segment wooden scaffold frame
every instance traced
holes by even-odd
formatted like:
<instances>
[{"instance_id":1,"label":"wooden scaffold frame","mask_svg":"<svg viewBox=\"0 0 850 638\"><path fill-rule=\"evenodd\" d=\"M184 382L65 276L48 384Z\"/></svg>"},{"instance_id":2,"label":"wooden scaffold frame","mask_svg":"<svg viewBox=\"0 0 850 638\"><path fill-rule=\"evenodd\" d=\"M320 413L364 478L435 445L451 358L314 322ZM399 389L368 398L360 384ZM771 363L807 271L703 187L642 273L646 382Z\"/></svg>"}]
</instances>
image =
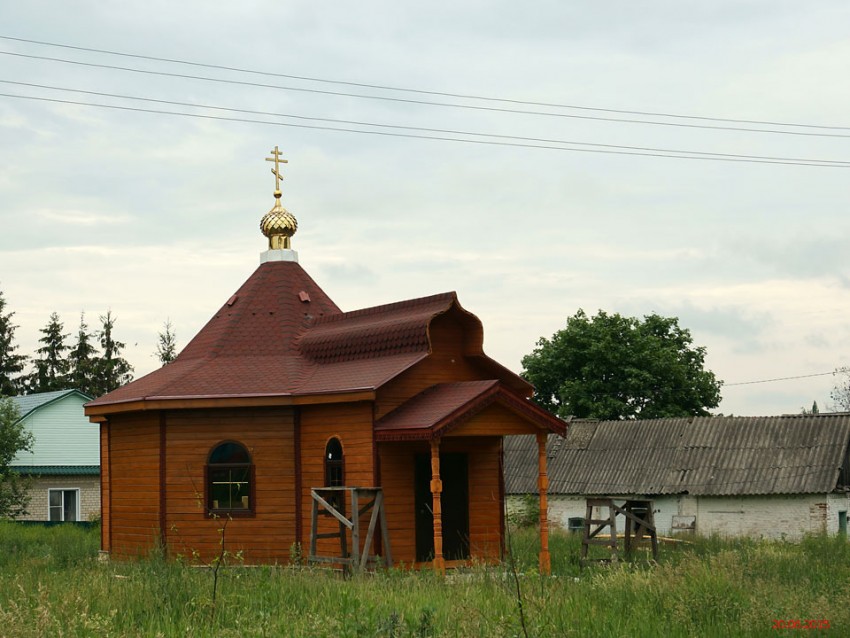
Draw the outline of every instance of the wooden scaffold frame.
<instances>
[{"instance_id":1,"label":"wooden scaffold frame","mask_svg":"<svg viewBox=\"0 0 850 638\"><path fill-rule=\"evenodd\" d=\"M623 515L625 519L624 548L626 556L630 556L635 548L649 541L651 545L652 559L657 561L658 549L657 535L653 512L653 500L628 500L609 498L587 498L580 562L582 567L594 562L617 562L619 558L619 551L617 531L617 515ZM600 545L610 547L610 557L599 559L587 558L590 545ZM600 512L599 518L593 518L593 508L607 508L608 514L607 518ZM610 534L606 537L601 534L607 527ZM621 501L622 505L616 504L617 500Z\"/></svg>"},{"instance_id":2,"label":"wooden scaffold frame","mask_svg":"<svg viewBox=\"0 0 850 638\"><path fill-rule=\"evenodd\" d=\"M363 571L368 565L377 565L378 557L369 555L376 527L380 521L383 557L383 564L388 567L392 565L392 559L383 498L382 487L325 487L311 489L312 505L310 543L308 562L336 564ZM317 556L317 541L324 538L340 538L340 556ZM318 533L318 519L320 515L334 517L338 522L339 528L337 532ZM361 547L360 518L371 510L371 515L365 539ZM351 518L345 515L345 502L349 503ZM349 550L347 534L350 530L351 536L351 549ZM343 511L338 510L337 502Z\"/></svg>"}]
</instances>

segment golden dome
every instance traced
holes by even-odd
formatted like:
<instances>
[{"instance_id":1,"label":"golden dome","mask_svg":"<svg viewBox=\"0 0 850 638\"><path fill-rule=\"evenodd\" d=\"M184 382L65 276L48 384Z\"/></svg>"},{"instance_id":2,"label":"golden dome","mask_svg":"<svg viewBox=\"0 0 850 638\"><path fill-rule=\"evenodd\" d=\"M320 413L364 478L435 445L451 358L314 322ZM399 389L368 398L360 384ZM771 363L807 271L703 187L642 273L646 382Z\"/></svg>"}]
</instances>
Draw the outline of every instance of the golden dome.
<instances>
[{"instance_id":1,"label":"golden dome","mask_svg":"<svg viewBox=\"0 0 850 638\"><path fill-rule=\"evenodd\" d=\"M280 201L281 195L280 187L281 177L279 163L287 163L286 159L281 159L281 154L277 146L271 151L272 157L266 158L266 161L274 162L274 167L271 171L275 178L275 203L272 209L261 219L260 226L261 231L269 240L269 250L287 250L291 248L290 239L297 230L297 219L283 207Z\"/></svg>"},{"instance_id":2,"label":"golden dome","mask_svg":"<svg viewBox=\"0 0 850 638\"><path fill-rule=\"evenodd\" d=\"M261 219L260 226L261 231L269 240L269 250L290 249L290 239L297 230L297 219L283 207L280 201L281 193L277 190L274 195L276 199L275 204L271 210Z\"/></svg>"}]
</instances>

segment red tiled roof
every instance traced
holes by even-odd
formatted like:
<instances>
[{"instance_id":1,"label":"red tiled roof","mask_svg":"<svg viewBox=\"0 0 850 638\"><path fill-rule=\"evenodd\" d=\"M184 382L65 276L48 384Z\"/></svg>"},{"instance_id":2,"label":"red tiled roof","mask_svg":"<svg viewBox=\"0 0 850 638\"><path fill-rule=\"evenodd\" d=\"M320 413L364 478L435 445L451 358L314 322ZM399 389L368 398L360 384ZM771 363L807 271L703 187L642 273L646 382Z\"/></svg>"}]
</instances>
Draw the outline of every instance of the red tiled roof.
<instances>
[{"instance_id":1,"label":"red tiled roof","mask_svg":"<svg viewBox=\"0 0 850 638\"><path fill-rule=\"evenodd\" d=\"M263 263L208 322L172 363L87 404L91 407L144 399L224 396L289 395L297 385L302 373L302 359L295 345L296 338L316 319L326 314L337 314L341 311L304 270L295 262L280 261ZM308 293L311 301L301 301L298 294L303 291Z\"/></svg>"},{"instance_id":2,"label":"red tiled roof","mask_svg":"<svg viewBox=\"0 0 850 638\"><path fill-rule=\"evenodd\" d=\"M434 385L413 397L375 423L376 440L381 441L393 441L430 439L462 424L496 401L519 413L533 424L543 429L562 434L566 432L566 424L558 418L510 390L496 380L449 383Z\"/></svg>"},{"instance_id":3,"label":"red tiled roof","mask_svg":"<svg viewBox=\"0 0 850 638\"><path fill-rule=\"evenodd\" d=\"M148 400L290 396L374 390L430 354L429 326L432 318L456 308L471 334L467 354L486 372L521 392L531 387L523 380L485 356L481 345L483 333L479 319L461 308L454 292L343 313L296 262L269 262L261 265L184 349L172 363L87 404L87 414L99 414L97 407Z\"/></svg>"},{"instance_id":4,"label":"red tiled roof","mask_svg":"<svg viewBox=\"0 0 850 638\"><path fill-rule=\"evenodd\" d=\"M351 391L366 389L375 389L428 356L428 350L418 352L404 353L367 359L365 358L327 364L310 366L297 389L298 394L316 394L337 392L343 389Z\"/></svg>"},{"instance_id":5,"label":"red tiled roof","mask_svg":"<svg viewBox=\"0 0 850 638\"><path fill-rule=\"evenodd\" d=\"M443 293L423 298L403 301L345 313L324 316L316 321L313 326L300 340L301 352L314 361L321 363L329 363L361 358L427 351L429 347L427 325L432 318L446 311L456 300L456 293Z\"/></svg>"}]
</instances>

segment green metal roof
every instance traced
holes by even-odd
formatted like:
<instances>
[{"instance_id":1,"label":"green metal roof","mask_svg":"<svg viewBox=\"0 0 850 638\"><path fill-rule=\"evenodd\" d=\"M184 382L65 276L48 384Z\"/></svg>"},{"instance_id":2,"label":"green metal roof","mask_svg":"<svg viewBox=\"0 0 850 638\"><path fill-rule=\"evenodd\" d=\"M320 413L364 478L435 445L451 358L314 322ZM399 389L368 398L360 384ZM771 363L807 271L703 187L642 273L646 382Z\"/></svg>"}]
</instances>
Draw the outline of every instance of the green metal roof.
<instances>
[{"instance_id":1,"label":"green metal roof","mask_svg":"<svg viewBox=\"0 0 850 638\"><path fill-rule=\"evenodd\" d=\"M100 475L100 465L61 466L59 465L51 465L49 466L10 466L11 469L21 474L34 475Z\"/></svg>"},{"instance_id":2,"label":"green metal roof","mask_svg":"<svg viewBox=\"0 0 850 638\"><path fill-rule=\"evenodd\" d=\"M34 411L42 407L71 394L77 394L89 401L93 398L75 389L70 389L56 391L11 397L17 406L20 413L20 419L22 419Z\"/></svg>"}]
</instances>

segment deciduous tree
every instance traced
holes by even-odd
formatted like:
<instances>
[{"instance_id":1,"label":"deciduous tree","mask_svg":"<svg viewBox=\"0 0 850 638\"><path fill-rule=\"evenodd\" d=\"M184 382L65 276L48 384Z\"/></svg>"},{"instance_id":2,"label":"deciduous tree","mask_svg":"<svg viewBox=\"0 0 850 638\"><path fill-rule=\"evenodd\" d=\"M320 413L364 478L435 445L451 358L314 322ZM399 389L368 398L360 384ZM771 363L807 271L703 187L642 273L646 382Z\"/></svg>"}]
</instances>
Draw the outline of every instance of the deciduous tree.
<instances>
[{"instance_id":1,"label":"deciduous tree","mask_svg":"<svg viewBox=\"0 0 850 638\"><path fill-rule=\"evenodd\" d=\"M19 452L31 450L33 439L32 434L25 429L23 423L19 421L19 413L15 403L10 397L0 397L0 518L6 517L13 518L27 514L29 480L12 469L10 465Z\"/></svg>"},{"instance_id":2,"label":"deciduous tree","mask_svg":"<svg viewBox=\"0 0 850 638\"><path fill-rule=\"evenodd\" d=\"M652 314L641 319L602 312L589 318L583 310L579 310L551 339L541 338L533 352L522 359L524 377L536 386L536 403L563 417L569 416L608 419L675 417L709 414L708 410L719 406L721 384L712 372L704 369L705 347L693 347L690 332L678 326L678 319Z\"/></svg>"},{"instance_id":3,"label":"deciduous tree","mask_svg":"<svg viewBox=\"0 0 850 638\"><path fill-rule=\"evenodd\" d=\"M827 408L833 411L846 412L850 412L850 367L845 366L834 369L833 375L837 378L830 393L830 398L834 403Z\"/></svg>"}]
</instances>

